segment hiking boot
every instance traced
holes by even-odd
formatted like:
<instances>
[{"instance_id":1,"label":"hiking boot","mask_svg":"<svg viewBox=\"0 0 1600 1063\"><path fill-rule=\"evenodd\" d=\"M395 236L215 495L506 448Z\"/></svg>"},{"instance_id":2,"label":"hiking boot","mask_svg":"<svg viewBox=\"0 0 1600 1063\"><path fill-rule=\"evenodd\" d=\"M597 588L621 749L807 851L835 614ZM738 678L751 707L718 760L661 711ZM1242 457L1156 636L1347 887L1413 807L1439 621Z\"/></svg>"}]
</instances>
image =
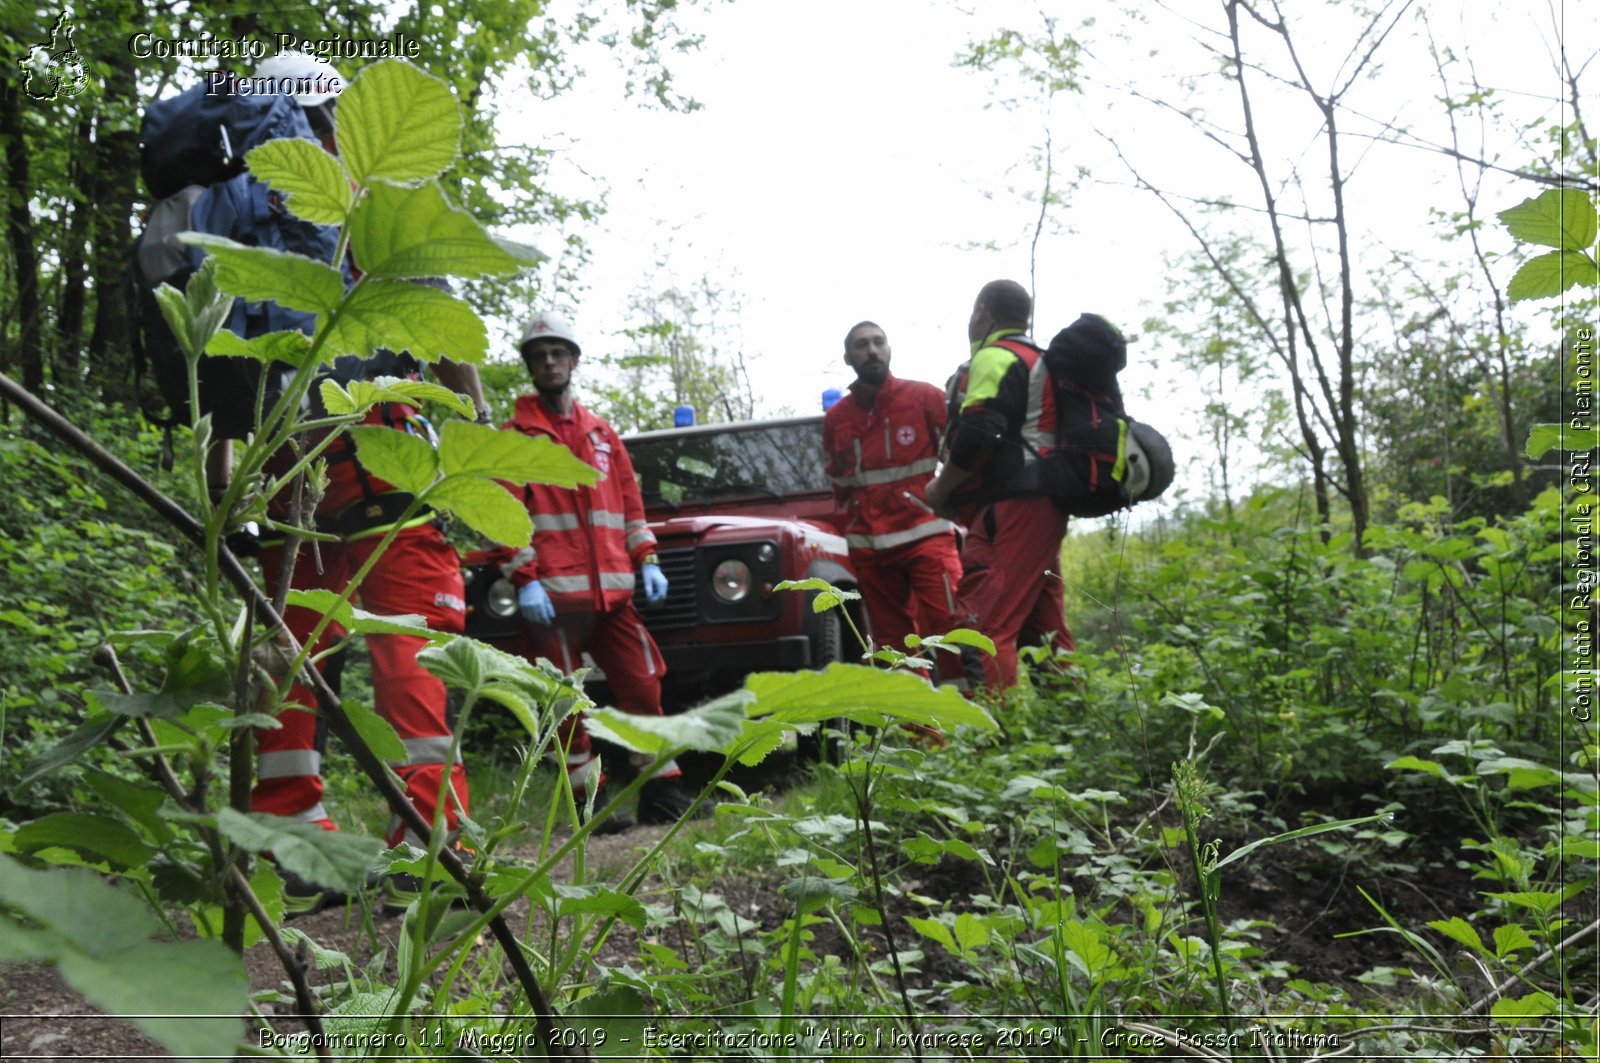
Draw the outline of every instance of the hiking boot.
<instances>
[{"instance_id":1,"label":"hiking boot","mask_svg":"<svg viewBox=\"0 0 1600 1063\"><path fill-rule=\"evenodd\" d=\"M694 804L694 798L682 785L680 778L651 779L641 788L637 811L637 822L648 825L674 823L684 818ZM705 802L697 810L695 818L702 818L707 812L711 803Z\"/></svg>"}]
</instances>

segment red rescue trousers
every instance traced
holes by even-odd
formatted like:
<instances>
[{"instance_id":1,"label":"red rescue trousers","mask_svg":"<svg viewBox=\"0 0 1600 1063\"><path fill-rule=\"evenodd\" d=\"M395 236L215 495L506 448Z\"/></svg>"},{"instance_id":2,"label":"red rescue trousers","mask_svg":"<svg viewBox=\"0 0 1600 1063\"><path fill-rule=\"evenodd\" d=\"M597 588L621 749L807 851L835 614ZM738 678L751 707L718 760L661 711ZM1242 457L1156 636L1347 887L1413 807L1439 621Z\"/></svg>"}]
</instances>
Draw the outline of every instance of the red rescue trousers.
<instances>
[{"instance_id":1,"label":"red rescue trousers","mask_svg":"<svg viewBox=\"0 0 1600 1063\"><path fill-rule=\"evenodd\" d=\"M558 610L554 623L546 625L523 621L520 653L529 660L544 658L568 675L582 666L582 655L587 652L603 673L619 708L626 713L644 716L661 716L661 681L667 672L661 653L632 602L628 601L603 612L576 609ZM589 734L581 724L581 713L564 719L558 732L565 766L574 794L581 802L594 780L597 764ZM674 762L669 762L656 772L655 778L671 778L682 774ZM630 757L635 769L646 767L653 758L636 754Z\"/></svg>"},{"instance_id":2,"label":"red rescue trousers","mask_svg":"<svg viewBox=\"0 0 1600 1063\"><path fill-rule=\"evenodd\" d=\"M399 635L367 636L376 712L392 725L408 751L406 762L393 766L414 806L431 825L440 800L453 737L447 719L445 685L417 662L417 653L428 643L424 638ZM463 584L458 556L435 525L427 524L401 531L364 579L355 598L365 611L381 615L421 614L434 630L460 634L464 626ZM289 697L307 709L286 708L279 715L280 728L257 732L257 782L251 797L252 810L311 822L330 830L336 829L323 805L322 744L313 693L297 683ZM349 542L306 544L298 551L292 587L342 591L380 542L381 534ZM449 769L451 796L447 799L445 825L452 830L469 805L466 773L459 759ZM285 619L296 640L304 640L314 627L319 614L303 608L289 608ZM261 557L269 595L274 591L282 562L282 549L268 548ZM389 824L388 843L421 843L396 816ZM317 647L324 650L344 634L332 624Z\"/></svg>"},{"instance_id":3,"label":"red rescue trousers","mask_svg":"<svg viewBox=\"0 0 1600 1063\"><path fill-rule=\"evenodd\" d=\"M953 535L946 533L886 551L852 551L851 558L867 610L874 643L906 652L905 636L943 634L960 625L955 622L956 596L963 571Z\"/></svg>"},{"instance_id":4,"label":"red rescue trousers","mask_svg":"<svg viewBox=\"0 0 1600 1063\"><path fill-rule=\"evenodd\" d=\"M1062 583L1056 574L1067 520L1045 496L1004 500L985 508L971 524L962 552L963 575L958 595L957 618L960 625L977 629L995 641L996 656L983 658L985 682L992 691L1007 689L1017 683L1017 643L1024 630L1037 638L1054 631L1053 645L1060 649L1072 650L1074 644L1064 613Z\"/></svg>"}]
</instances>

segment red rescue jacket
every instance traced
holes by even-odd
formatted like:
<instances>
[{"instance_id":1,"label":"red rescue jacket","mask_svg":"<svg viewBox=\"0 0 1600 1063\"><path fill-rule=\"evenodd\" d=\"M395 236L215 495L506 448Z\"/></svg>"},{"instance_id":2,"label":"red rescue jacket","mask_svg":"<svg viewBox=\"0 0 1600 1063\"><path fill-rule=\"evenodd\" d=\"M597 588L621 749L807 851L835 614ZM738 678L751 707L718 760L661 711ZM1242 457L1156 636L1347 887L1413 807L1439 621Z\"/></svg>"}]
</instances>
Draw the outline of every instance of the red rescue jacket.
<instances>
[{"instance_id":1,"label":"red rescue jacket","mask_svg":"<svg viewBox=\"0 0 1600 1063\"><path fill-rule=\"evenodd\" d=\"M953 534L953 524L933 514L926 506L926 486L933 475L946 422L944 395L934 384L902 380L890 375L869 405L856 394L857 384L851 387L852 394L835 403L824 415L823 440L828 472L834 486L835 497L848 516L843 530L852 553L886 551L935 536Z\"/></svg>"},{"instance_id":2,"label":"red rescue jacket","mask_svg":"<svg viewBox=\"0 0 1600 1063\"><path fill-rule=\"evenodd\" d=\"M633 598L635 565L658 550L656 540L646 523L641 496L630 459L612 426L576 403L569 417L560 417L535 395L519 396L511 419L501 427L551 439L569 448L579 459L599 470L602 479L593 486L568 489L534 483L506 485L525 503L535 528L531 546L506 557L516 567L509 577L518 588L538 579L557 607L607 611Z\"/></svg>"}]
</instances>

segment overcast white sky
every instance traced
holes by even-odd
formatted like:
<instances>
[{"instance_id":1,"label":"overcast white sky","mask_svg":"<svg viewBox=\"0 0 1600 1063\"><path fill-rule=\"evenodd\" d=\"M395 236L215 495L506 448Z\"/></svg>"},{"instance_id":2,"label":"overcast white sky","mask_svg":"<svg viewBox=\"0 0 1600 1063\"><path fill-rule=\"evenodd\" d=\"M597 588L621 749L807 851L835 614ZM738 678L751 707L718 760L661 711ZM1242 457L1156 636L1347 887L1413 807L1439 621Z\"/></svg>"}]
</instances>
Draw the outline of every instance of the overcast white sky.
<instances>
[{"instance_id":1,"label":"overcast white sky","mask_svg":"<svg viewBox=\"0 0 1600 1063\"><path fill-rule=\"evenodd\" d=\"M630 292L708 275L743 303L737 323L764 411L816 409L819 392L853 378L839 360L845 329L862 318L877 320L889 334L897 374L941 383L966 354L965 321L978 286L1001 275L1028 282L1028 239L1038 209L1013 188L1038 188L1037 174L1011 169L1044 134L1040 113L1012 114L986 106L999 98L991 79L952 66L966 42L1006 25L1031 31L1040 24L1037 6L994 0L973 11L932 0L815 0L802 6L745 1L686 13L681 21L706 37L701 52L672 59L679 88L705 105L693 115L667 114L623 102L608 57L590 55L578 90L555 101L526 103L507 131L562 149L557 172L577 188L596 178L609 190L609 213L586 234L594 257L574 319L591 349L620 349ZM1190 195L1232 194L1241 202L1260 202L1247 171L1174 119L1116 87L1127 82L1160 99L1206 106L1221 124L1236 128L1237 97L1192 42L1199 21L1219 25L1219 2L1186 0L1132 28L1102 12L1085 73L1097 82L1082 96L1060 97L1054 128L1058 166L1088 165L1095 176L1056 217L1064 228L1041 242L1037 331L1044 339L1083 310L1094 310L1134 332L1164 295L1162 256L1192 249L1187 233L1147 194L1136 192L1095 129L1105 132L1160 184ZM1434 32L1473 60L1484 83L1510 89L1503 104L1519 113L1559 118L1551 54L1551 8L1533 3L1440 5ZM1428 246L1441 259L1453 252L1427 229L1427 207L1460 208L1453 171L1441 155L1364 143L1349 137L1347 160L1365 151L1350 192L1357 235L1392 247ZM1406 16L1384 47L1381 79L1352 99L1374 121L1421 122L1440 138L1438 86L1417 19ZM1160 349L1136 345L1124 386L1160 392L1133 411L1165 428L1194 418L1192 382L1175 378ZM1263 120L1282 119L1270 150L1296 157L1317 182L1326 170L1313 121L1265 103ZM1325 83L1345 53L1351 25L1331 0L1301 46ZM1578 64L1600 43L1595 5L1555 1ZM1488 215L1538 191L1506 184L1484 200ZM1521 164L1528 152L1502 143L1508 162ZM1175 80L1182 74L1207 75L1185 89Z\"/></svg>"}]
</instances>

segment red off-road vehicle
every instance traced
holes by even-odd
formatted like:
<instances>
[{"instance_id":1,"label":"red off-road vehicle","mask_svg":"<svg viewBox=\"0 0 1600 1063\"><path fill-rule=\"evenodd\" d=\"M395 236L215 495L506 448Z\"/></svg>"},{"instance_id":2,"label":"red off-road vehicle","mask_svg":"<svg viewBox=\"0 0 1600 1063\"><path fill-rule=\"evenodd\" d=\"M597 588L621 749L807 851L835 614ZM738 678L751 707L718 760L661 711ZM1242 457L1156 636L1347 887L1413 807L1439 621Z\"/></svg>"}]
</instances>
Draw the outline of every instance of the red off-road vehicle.
<instances>
[{"instance_id":1,"label":"red off-road vehicle","mask_svg":"<svg viewBox=\"0 0 1600 1063\"><path fill-rule=\"evenodd\" d=\"M774 590L781 581L820 577L839 587L856 588L823 463L820 415L701 426L642 433L623 439L635 469L670 591L665 601L650 606L637 591L635 602L665 656L668 671L663 700L672 708L736 688L749 672L814 668L835 660L859 659L860 649L836 612L813 613L810 594ZM468 634L494 641L515 631L516 596L494 567L468 561Z\"/></svg>"}]
</instances>

